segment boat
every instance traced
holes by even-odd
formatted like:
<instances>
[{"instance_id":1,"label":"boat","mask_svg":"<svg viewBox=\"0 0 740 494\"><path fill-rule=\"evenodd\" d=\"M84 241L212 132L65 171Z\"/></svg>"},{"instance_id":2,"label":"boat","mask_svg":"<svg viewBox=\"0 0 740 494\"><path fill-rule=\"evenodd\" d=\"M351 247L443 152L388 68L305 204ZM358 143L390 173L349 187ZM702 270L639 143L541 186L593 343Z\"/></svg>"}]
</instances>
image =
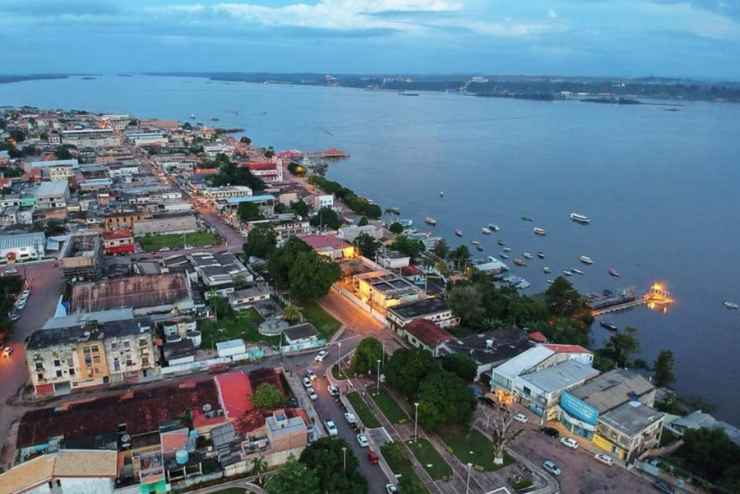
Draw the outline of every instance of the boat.
<instances>
[{"instance_id":1,"label":"boat","mask_svg":"<svg viewBox=\"0 0 740 494\"><path fill-rule=\"evenodd\" d=\"M534 221L531 217L525 216L523 216L521 217L522 221L528 222L532 222Z\"/></svg>"},{"instance_id":2,"label":"boat","mask_svg":"<svg viewBox=\"0 0 740 494\"><path fill-rule=\"evenodd\" d=\"M527 259L531 259L533 258L532 254L528 252L524 252L522 255L523 257Z\"/></svg>"},{"instance_id":3,"label":"boat","mask_svg":"<svg viewBox=\"0 0 740 494\"><path fill-rule=\"evenodd\" d=\"M499 246L504 246L506 245L504 241L502 240L498 240L497 242Z\"/></svg>"},{"instance_id":4,"label":"boat","mask_svg":"<svg viewBox=\"0 0 740 494\"><path fill-rule=\"evenodd\" d=\"M551 273L551 268L546 266L543 269L544 273Z\"/></svg>"},{"instance_id":5,"label":"boat","mask_svg":"<svg viewBox=\"0 0 740 494\"><path fill-rule=\"evenodd\" d=\"M562 273L563 275L567 276L571 276L574 274L569 270L563 270Z\"/></svg>"},{"instance_id":6,"label":"boat","mask_svg":"<svg viewBox=\"0 0 740 494\"><path fill-rule=\"evenodd\" d=\"M497 232L501 230L501 228L497 225L493 224L489 224L488 227L492 232Z\"/></svg>"},{"instance_id":7,"label":"boat","mask_svg":"<svg viewBox=\"0 0 740 494\"><path fill-rule=\"evenodd\" d=\"M610 322L606 321L600 321L600 325L604 328L611 331L618 331L618 327L614 324Z\"/></svg>"},{"instance_id":8,"label":"boat","mask_svg":"<svg viewBox=\"0 0 740 494\"><path fill-rule=\"evenodd\" d=\"M425 223L429 225L434 226L437 224L437 220L434 218L429 216L424 219Z\"/></svg>"},{"instance_id":9,"label":"boat","mask_svg":"<svg viewBox=\"0 0 740 494\"><path fill-rule=\"evenodd\" d=\"M194 119L192 120L196 119L196 118L195 114L191 114L190 117L190 119Z\"/></svg>"},{"instance_id":10,"label":"boat","mask_svg":"<svg viewBox=\"0 0 740 494\"><path fill-rule=\"evenodd\" d=\"M387 212L392 213L398 215L400 215L400 208L396 207L389 207L391 208L387 208Z\"/></svg>"},{"instance_id":11,"label":"boat","mask_svg":"<svg viewBox=\"0 0 740 494\"><path fill-rule=\"evenodd\" d=\"M551 285L554 283L554 280L550 279L547 279L546 282Z\"/></svg>"},{"instance_id":12,"label":"boat","mask_svg":"<svg viewBox=\"0 0 740 494\"><path fill-rule=\"evenodd\" d=\"M220 119L216 117L212 117L211 120L211 121L216 122L220 121L218 120Z\"/></svg>"},{"instance_id":13,"label":"boat","mask_svg":"<svg viewBox=\"0 0 740 494\"><path fill-rule=\"evenodd\" d=\"M572 221L583 224L588 224L592 221L591 220L590 218L584 215L575 212L571 212L569 216Z\"/></svg>"},{"instance_id":14,"label":"boat","mask_svg":"<svg viewBox=\"0 0 740 494\"><path fill-rule=\"evenodd\" d=\"M587 265L591 265L593 264L593 260L590 257L586 256L580 256L579 259L581 262Z\"/></svg>"},{"instance_id":15,"label":"boat","mask_svg":"<svg viewBox=\"0 0 740 494\"><path fill-rule=\"evenodd\" d=\"M512 249L509 247L504 247L502 250L505 252L511 252Z\"/></svg>"},{"instance_id":16,"label":"boat","mask_svg":"<svg viewBox=\"0 0 740 494\"><path fill-rule=\"evenodd\" d=\"M480 245L480 241L476 240L474 240L470 242L473 243L471 244L478 246Z\"/></svg>"},{"instance_id":17,"label":"boat","mask_svg":"<svg viewBox=\"0 0 740 494\"><path fill-rule=\"evenodd\" d=\"M440 191L439 195L441 196L439 197L444 197L444 192L442 191Z\"/></svg>"},{"instance_id":18,"label":"boat","mask_svg":"<svg viewBox=\"0 0 740 494\"><path fill-rule=\"evenodd\" d=\"M580 275L584 275L584 272L581 270L576 268L572 268L571 271L576 274Z\"/></svg>"},{"instance_id":19,"label":"boat","mask_svg":"<svg viewBox=\"0 0 740 494\"><path fill-rule=\"evenodd\" d=\"M543 228L539 227L535 227L533 230L534 234L541 236L545 236L546 235L546 231Z\"/></svg>"},{"instance_id":20,"label":"boat","mask_svg":"<svg viewBox=\"0 0 740 494\"><path fill-rule=\"evenodd\" d=\"M740 309L740 305L739 304L727 301L726 301L722 304L729 310L736 310Z\"/></svg>"},{"instance_id":21,"label":"boat","mask_svg":"<svg viewBox=\"0 0 740 494\"><path fill-rule=\"evenodd\" d=\"M411 227L413 224L413 220L411 219L401 219L397 222L400 224L405 228Z\"/></svg>"},{"instance_id":22,"label":"boat","mask_svg":"<svg viewBox=\"0 0 740 494\"><path fill-rule=\"evenodd\" d=\"M523 267L523 266L527 266L527 264L525 260L522 258L518 257L514 259L513 262L515 265Z\"/></svg>"},{"instance_id":23,"label":"boat","mask_svg":"<svg viewBox=\"0 0 740 494\"><path fill-rule=\"evenodd\" d=\"M616 278L620 278L621 276L621 274L620 273L616 271L616 269L612 267L610 267L608 271L611 276Z\"/></svg>"},{"instance_id":24,"label":"boat","mask_svg":"<svg viewBox=\"0 0 740 494\"><path fill-rule=\"evenodd\" d=\"M484 228L481 228L481 233L485 235L489 235L492 234L492 230L486 227L482 227Z\"/></svg>"},{"instance_id":25,"label":"boat","mask_svg":"<svg viewBox=\"0 0 740 494\"><path fill-rule=\"evenodd\" d=\"M504 259L509 259L510 257L509 255L505 253L501 253L499 257L500 257Z\"/></svg>"},{"instance_id":26,"label":"boat","mask_svg":"<svg viewBox=\"0 0 740 494\"><path fill-rule=\"evenodd\" d=\"M463 234L462 230L458 229L457 228L454 232L456 236L461 237L463 236Z\"/></svg>"},{"instance_id":27,"label":"boat","mask_svg":"<svg viewBox=\"0 0 740 494\"><path fill-rule=\"evenodd\" d=\"M545 257L544 253L541 251L540 250L537 254L537 257L541 259L544 259Z\"/></svg>"},{"instance_id":28,"label":"boat","mask_svg":"<svg viewBox=\"0 0 740 494\"><path fill-rule=\"evenodd\" d=\"M477 251L482 252L484 251L483 247L479 246L481 245L477 245L475 246Z\"/></svg>"}]
</instances>

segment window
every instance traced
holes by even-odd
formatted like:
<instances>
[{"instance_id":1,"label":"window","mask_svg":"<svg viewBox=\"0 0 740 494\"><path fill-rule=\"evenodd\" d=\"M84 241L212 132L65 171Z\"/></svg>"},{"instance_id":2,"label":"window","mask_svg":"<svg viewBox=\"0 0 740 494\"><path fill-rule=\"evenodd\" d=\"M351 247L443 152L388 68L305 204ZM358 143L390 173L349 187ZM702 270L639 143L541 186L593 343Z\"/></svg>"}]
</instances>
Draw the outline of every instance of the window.
<instances>
[{"instance_id":1,"label":"window","mask_svg":"<svg viewBox=\"0 0 740 494\"><path fill-rule=\"evenodd\" d=\"M124 348L128 349L129 347L130 349L130 343L127 339L127 341L124 341L123 344Z\"/></svg>"},{"instance_id":2,"label":"window","mask_svg":"<svg viewBox=\"0 0 740 494\"><path fill-rule=\"evenodd\" d=\"M83 351L85 354L89 354L90 352L90 347L85 347L84 346Z\"/></svg>"},{"instance_id":3,"label":"window","mask_svg":"<svg viewBox=\"0 0 740 494\"><path fill-rule=\"evenodd\" d=\"M61 364L60 360L54 360L54 366L56 367L60 367L61 365Z\"/></svg>"},{"instance_id":4,"label":"window","mask_svg":"<svg viewBox=\"0 0 740 494\"><path fill-rule=\"evenodd\" d=\"M148 340L145 338L141 338L139 341L139 346L142 347L147 346L148 344Z\"/></svg>"},{"instance_id":5,"label":"window","mask_svg":"<svg viewBox=\"0 0 740 494\"><path fill-rule=\"evenodd\" d=\"M75 374L75 372L74 368L69 368L69 372L68 370L70 376L74 376Z\"/></svg>"},{"instance_id":6,"label":"window","mask_svg":"<svg viewBox=\"0 0 740 494\"><path fill-rule=\"evenodd\" d=\"M39 362L36 362L35 366L35 370L38 371L43 371L44 369L43 363Z\"/></svg>"},{"instance_id":7,"label":"window","mask_svg":"<svg viewBox=\"0 0 740 494\"><path fill-rule=\"evenodd\" d=\"M99 355L95 355L93 358L93 362L98 363L100 363L101 359Z\"/></svg>"},{"instance_id":8,"label":"window","mask_svg":"<svg viewBox=\"0 0 740 494\"><path fill-rule=\"evenodd\" d=\"M56 373L56 377L58 378L62 377L62 372L61 370L57 370Z\"/></svg>"},{"instance_id":9,"label":"window","mask_svg":"<svg viewBox=\"0 0 740 494\"><path fill-rule=\"evenodd\" d=\"M129 359L128 361L127 359L126 365L130 367L134 365L133 361Z\"/></svg>"},{"instance_id":10,"label":"window","mask_svg":"<svg viewBox=\"0 0 740 494\"><path fill-rule=\"evenodd\" d=\"M111 348L112 350L116 350L118 345L119 344L115 341L111 343Z\"/></svg>"},{"instance_id":11,"label":"window","mask_svg":"<svg viewBox=\"0 0 740 494\"><path fill-rule=\"evenodd\" d=\"M44 374L42 373L37 373L37 380L39 381L43 381L44 379Z\"/></svg>"}]
</instances>

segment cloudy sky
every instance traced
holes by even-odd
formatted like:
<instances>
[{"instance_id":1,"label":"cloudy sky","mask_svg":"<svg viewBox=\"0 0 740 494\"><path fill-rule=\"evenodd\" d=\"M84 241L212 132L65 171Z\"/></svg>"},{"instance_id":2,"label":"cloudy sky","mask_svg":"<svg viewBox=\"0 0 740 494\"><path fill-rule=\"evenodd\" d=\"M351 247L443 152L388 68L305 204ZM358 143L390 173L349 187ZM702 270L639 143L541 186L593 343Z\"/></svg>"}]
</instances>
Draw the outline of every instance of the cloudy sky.
<instances>
[{"instance_id":1,"label":"cloudy sky","mask_svg":"<svg viewBox=\"0 0 740 494\"><path fill-rule=\"evenodd\" d=\"M385 73L455 73L597 75L645 76L650 75L740 79L740 0L262 0L226 1L204 0L0 0L0 46L4 47L0 73L55 72L190 71Z\"/></svg>"}]
</instances>

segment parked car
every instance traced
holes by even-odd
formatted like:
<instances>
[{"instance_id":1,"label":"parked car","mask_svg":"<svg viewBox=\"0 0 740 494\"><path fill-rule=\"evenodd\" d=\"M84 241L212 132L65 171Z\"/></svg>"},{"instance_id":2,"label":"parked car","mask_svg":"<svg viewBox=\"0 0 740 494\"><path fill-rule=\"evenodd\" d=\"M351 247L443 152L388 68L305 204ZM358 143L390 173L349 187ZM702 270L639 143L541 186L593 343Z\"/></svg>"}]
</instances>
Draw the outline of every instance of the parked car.
<instances>
[{"instance_id":1,"label":"parked car","mask_svg":"<svg viewBox=\"0 0 740 494\"><path fill-rule=\"evenodd\" d=\"M317 362L323 362L323 361L328 354L329 353L325 350L322 350L318 352L314 359Z\"/></svg>"},{"instance_id":2,"label":"parked car","mask_svg":"<svg viewBox=\"0 0 740 494\"><path fill-rule=\"evenodd\" d=\"M547 435L554 438L558 438L560 435L558 430L554 428L550 427L544 427L540 430Z\"/></svg>"},{"instance_id":3,"label":"parked car","mask_svg":"<svg viewBox=\"0 0 740 494\"><path fill-rule=\"evenodd\" d=\"M369 446L369 443L366 435L362 433L358 434L357 434L356 438L358 443L361 447L365 448Z\"/></svg>"},{"instance_id":4,"label":"parked car","mask_svg":"<svg viewBox=\"0 0 740 494\"><path fill-rule=\"evenodd\" d=\"M328 433L330 437L339 435L338 434L338 430L335 423L331 420L326 420L325 423L326 428Z\"/></svg>"},{"instance_id":5,"label":"parked car","mask_svg":"<svg viewBox=\"0 0 740 494\"><path fill-rule=\"evenodd\" d=\"M307 388L311 387L312 384L310 378L306 376L307 377L304 377L302 382L303 382L304 387Z\"/></svg>"},{"instance_id":6,"label":"parked car","mask_svg":"<svg viewBox=\"0 0 740 494\"><path fill-rule=\"evenodd\" d=\"M316 375L312 369L308 369L306 372L306 376L311 382L315 380L317 377Z\"/></svg>"},{"instance_id":7,"label":"parked car","mask_svg":"<svg viewBox=\"0 0 740 494\"><path fill-rule=\"evenodd\" d=\"M372 450L373 449L368 449L367 457L369 462L374 465L377 465L379 462L379 455Z\"/></svg>"},{"instance_id":8,"label":"parked car","mask_svg":"<svg viewBox=\"0 0 740 494\"><path fill-rule=\"evenodd\" d=\"M543 468L550 473L555 476L560 476L561 472L558 466L553 461L549 460L545 460L543 463Z\"/></svg>"},{"instance_id":9,"label":"parked car","mask_svg":"<svg viewBox=\"0 0 740 494\"><path fill-rule=\"evenodd\" d=\"M357 419L353 413L347 412L344 415L345 419L349 424L353 426L357 424Z\"/></svg>"},{"instance_id":10,"label":"parked car","mask_svg":"<svg viewBox=\"0 0 740 494\"><path fill-rule=\"evenodd\" d=\"M601 453L595 455L595 459L605 464L610 466L613 465L614 461L612 457L608 455Z\"/></svg>"},{"instance_id":11,"label":"parked car","mask_svg":"<svg viewBox=\"0 0 740 494\"><path fill-rule=\"evenodd\" d=\"M14 348L11 346L7 346L3 348L2 352L2 356L5 358L10 358L14 351Z\"/></svg>"},{"instance_id":12,"label":"parked car","mask_svg":"<svg viewBox=\"0 0 740 494\"><path fill-rule=\"evenodd\" d=\"M339 396L340 393L338 387L332 384L330 384L327 388L330 395L335 397Z\"/></svg>"},{"instance_id":13,"label":"parked car","mask_svg":"<svg viewBox=\"0 0 740 494\"><path fill-rule=\"evenodd\" d=\"M318 396L315 391L313 387L310 387L306 390L309 397L312 401L318 399Z\"/></svg>"},{"instance_id":14,"label":"parked car","mask_svg":"<svg viewBox=\"0 0 740 494\"><path fill-rule=\"evenodd\" d=\"M525 414L521 413L517 413L513 416L513 420L514 420L523 424L528 422L528 418Z\"/></svg>"},{"instance_id":15,"label":"parked car","mask_svg":"<svg viewBox=\"0 0 740 494\"><path fill-rule=\"evenodd\" d=\"M385 489L387 494L397 494L400 492L398 486L395 484L390 483L386 484Z\"/></svg>"},{"instance_id":16,"label":"parked car","mask_svg":"<svg viewBox=\"0 0 740 494\"><path fill-rule=\"evenodd\" d=\"M577 449L579 446L577 442L572 438L568 437L564 437L560 439L560 443L565 446L572 449Z\"/></svg>"}]
</instances>

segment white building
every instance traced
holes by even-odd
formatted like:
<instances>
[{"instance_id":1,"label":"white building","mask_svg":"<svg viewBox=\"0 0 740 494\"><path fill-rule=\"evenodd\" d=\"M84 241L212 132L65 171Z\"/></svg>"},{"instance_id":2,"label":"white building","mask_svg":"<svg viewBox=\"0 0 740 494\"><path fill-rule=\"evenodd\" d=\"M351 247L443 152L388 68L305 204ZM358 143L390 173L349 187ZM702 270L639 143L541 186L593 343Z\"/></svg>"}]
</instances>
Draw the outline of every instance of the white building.
<instances>
[{"instance_id":1,"label":"white building","mask_svg":"<svg viewBox=\"0 0 740 494\"><path fill-rule=\"evenodd\" d=\"M19 262L39 259L44 257L45 253L46 238L44 233L39 232L35 233L5 235L0 236L0 264L11 262Z\"/></svg>"},{"instance_id":2,"label":"white building","mask_svg":"<svg viewBox=\"0 0 740 494\"><path fill-rule=\"evenodd\" d=\"M120 145L120 138L114 133L113 129L82 129L78 130L66 130L62 131L62 143L69 144L79 147L107 147Z\"/></svg>"},{"instance_id":3,"label":"white building","mask_svg":"<svg viewBox=\"0 0 740 494\"><path fill-rule=\"evenodd\" d=\"M216 343L216 346L218 357L227 357L246 353L246 345L242 339L234 339Z\"/></svg>"},{"instance_id":4,"label":"white building","mask_svg":"<svg viewBox=\"0 0 740 494\"><path fill-rule=\"evenodd\" d=\"M222 187L206 187L201 194L210 201L225 201L232 198L236 198L249 197L253 195L252 189L246 186L226 186Z\"/></svg>"},{"instance_id":5,"label":"white building","mask_svg":"<svg viewBox=\"0 0 740 494\"><path fill-rule=\"evenodd\" d=\"M168 138L163 132L127 132L125 138L136 146L157 145L164 145L168 144Z\"/></svg>"},{"instance_id":6,"label":"white building","mask_svg":"<svg viewBox=\"0 0 740 494\"><path fill-rule=\"evenodd\" d=\"M334 206L334 194L320 194L322 195L317 195L313 197L313 205L316 210L326 207L333 208Z\"/></svg>"},{"instance_id":7,"label":"white building","mask_svg":"<svg viewBox=\"0 0 740 494\"><path fill-rule=\"evenodd\" d=\"M65 208L69 195L69 188L67 182L57 181L51 182L43 182L35 189L36 207L41 210L48 209Z\"/></svg>"}]
</instances>

